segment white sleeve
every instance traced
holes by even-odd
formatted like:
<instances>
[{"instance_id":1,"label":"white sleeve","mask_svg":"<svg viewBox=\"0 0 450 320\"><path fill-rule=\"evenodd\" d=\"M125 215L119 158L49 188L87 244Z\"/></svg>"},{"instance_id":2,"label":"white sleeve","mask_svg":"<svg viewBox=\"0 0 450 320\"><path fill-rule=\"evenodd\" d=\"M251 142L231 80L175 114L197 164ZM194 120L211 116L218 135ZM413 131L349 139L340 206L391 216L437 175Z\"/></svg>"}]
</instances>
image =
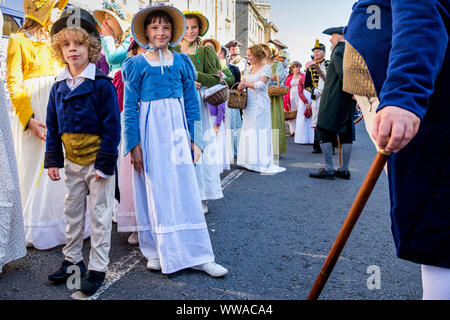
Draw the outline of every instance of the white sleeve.
<instances>
[{"instance_id":1,"label":"white sleeve","mask_svg":"<svg viewBox=\"0 0 450 320\"><path fill-rule=\"evenodd\" d=\"M112 177L114 175L108 175L104 173L100 170L96 169L96 173L102 178L106 178L104 179Z\"/></svg>"},{"instance_id":2,"label":"white sleeve","mask_svg":"<svg viewBox=\"0 0 450 320\"><path fill-rule=\"evenodd\" d=\"M270 79L272 75L272 68L268 65L264 65L262 70L261 72L261 76L268 77Z\"/></svg>"}]
</instances>

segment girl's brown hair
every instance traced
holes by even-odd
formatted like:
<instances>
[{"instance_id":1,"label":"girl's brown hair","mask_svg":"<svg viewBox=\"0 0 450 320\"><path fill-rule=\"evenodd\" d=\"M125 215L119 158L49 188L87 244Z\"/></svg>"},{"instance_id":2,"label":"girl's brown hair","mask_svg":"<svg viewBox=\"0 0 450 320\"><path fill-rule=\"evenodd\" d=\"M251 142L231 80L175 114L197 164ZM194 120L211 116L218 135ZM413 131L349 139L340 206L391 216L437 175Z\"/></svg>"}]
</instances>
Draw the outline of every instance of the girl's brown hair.
<instances>
[{"instance_id":1,"label":"girl's brown hair","mask_svg":"<svg viewBox=\"0 0 450 320\"><path fill-rule=\"evenodd\" d=\"M45 33L45 27L41 25L41 24L34 20L29 18L26 18L24 23L21 28L17 31L17 33L22 32L27 32L33 34L40 35L44 35Z\"/></svg>"},{"instance_id":2,"label":"girl's brown hair","mask_svg":"<svg viewBox=\"0 0 450 320\"><path fill-rule=\"evenodd\" d=\"M57 60L62 64L68 64L64 59L61 47L66 39L67 33L71 33L72 37L73 37L78 41L82 42L87 45L88 51L89 61L93 63L97 62L100 58L101 46L99 39L92 35L82 28L78 27L71 28L65 28L63 29L53 36L51 40L52 44L52 51Z\"/></svg>"},{"instance_id":3,"label":"girl's brown hair","mask_svg":"<svg viewBox=\"0 0 450 320\"><path fill-rule=\"evenodd\" d=\"M247 50L249 50L251 54L259 60L262 61L266 58L266 54L262 47L259 45L255 44L248 48Z\"/></svg>"},{"instance_id":4,"label":"girl's brown hair","mask_svg":"<svg viewBox=\"0 0 450 320\"><path fill-rule=\"evenodd\" d=\"M197 22L199 33L198 37L199 36L200 38L200 31L202 30L203 26L201 19L196 16L197 15L190 14L186 14L185 16L186 20L189 19L195 19Z\"/></svg>"},{"instance_id":5,"label":"girl's brown hair","mask_svg":"<svg viewBox=\"0 0 450 320\"><path fill-rule=\"evenodd\" d=\"M293 74L293 70L295 67L299 67L301 71L302 64L301 63L297 61L294 61L290 64L289 69L289 73L292 74Z\"/></svg>"}]
</instances>

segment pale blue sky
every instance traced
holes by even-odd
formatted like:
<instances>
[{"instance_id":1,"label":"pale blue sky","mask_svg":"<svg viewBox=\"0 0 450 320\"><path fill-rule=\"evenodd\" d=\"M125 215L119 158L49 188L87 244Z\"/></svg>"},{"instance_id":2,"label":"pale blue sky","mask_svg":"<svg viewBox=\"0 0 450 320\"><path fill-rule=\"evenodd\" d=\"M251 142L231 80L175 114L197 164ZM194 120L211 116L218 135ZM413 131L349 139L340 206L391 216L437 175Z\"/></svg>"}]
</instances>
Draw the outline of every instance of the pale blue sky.
<instances>
[{"instance_id":1,"label":"pale blue sky","mask_svg":"<svg viewBox=\"0 0 450 320\"><path fill-rule=\"evenodd\" d=\"M299 60L304 66L306 62L311 60L310 57L312 53L311 49L314 45L316 38L325 45L327 50L326 55L329 59L330 49L330 36L321 33L322 31L330 27L345 26L347 23L351 14L352 7L356 0L268 0L271 5L271 21L278 27L279 31L277 35L278 39L289 47L288 51L291 55L291 60Z\"/></svg>"}]
</instances>

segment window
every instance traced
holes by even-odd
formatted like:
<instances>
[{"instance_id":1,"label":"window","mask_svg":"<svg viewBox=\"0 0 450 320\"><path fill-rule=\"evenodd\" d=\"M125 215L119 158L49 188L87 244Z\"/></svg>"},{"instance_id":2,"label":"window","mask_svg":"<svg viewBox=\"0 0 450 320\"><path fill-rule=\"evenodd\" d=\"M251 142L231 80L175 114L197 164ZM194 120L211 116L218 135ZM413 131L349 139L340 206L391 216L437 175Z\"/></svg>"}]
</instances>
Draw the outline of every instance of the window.
<instances>
[{"instance_id":1,"label":"window","mask_svg":"<svg viewBox=\"0 0 450 320\"><path fill-rule=\"evenodd\" d=\"M18 31L20 27L19 26L15 20L13 18L6 14L3 14L4 21L3 30L3 36L7 36L8 37L12 34Z\"/></svg>"}]
</instances>

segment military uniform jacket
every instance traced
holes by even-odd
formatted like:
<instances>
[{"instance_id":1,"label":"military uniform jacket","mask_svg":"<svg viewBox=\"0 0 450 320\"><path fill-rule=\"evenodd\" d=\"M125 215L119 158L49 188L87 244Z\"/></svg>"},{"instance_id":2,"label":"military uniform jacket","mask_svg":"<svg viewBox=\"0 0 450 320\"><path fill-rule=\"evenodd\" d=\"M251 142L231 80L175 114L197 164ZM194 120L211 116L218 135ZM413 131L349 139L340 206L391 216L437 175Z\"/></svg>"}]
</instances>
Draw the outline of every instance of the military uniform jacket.
<instances>
[{"instance_id":1,"label":"military uniform jacket","mask_svg":"<svg viewBox=\"0 0 450 320\"><path fill-rule=\"evenodd\" d=\"M352 95L343 91L343 59L345 46L345 42L339 42L334 49L331 55L331 59L327 71L327 75L321 99L317 126L326 130L345 133L349 129L348 126L352 126L355 102L352 98Z\"/></svg>"},{"instance_id":2,"label":"military uniform jacket","mask_svg":"<svg viewBox=\"0 0 450 320\"><path fill-rule=\"evenodd\" d=\"M314 93L314 89L322 89L320 88L319 87L319 83L321 79L318 72L317 73L316 67L314 64L307 69L305 76L305 89L311 92L311 99L315 101L317 97ZM329 61L324 59L325 63L325 68L327 69L329 65ZM327 72L324 72L325 77L326 76Z\"/></svg>"}]
</instances>

